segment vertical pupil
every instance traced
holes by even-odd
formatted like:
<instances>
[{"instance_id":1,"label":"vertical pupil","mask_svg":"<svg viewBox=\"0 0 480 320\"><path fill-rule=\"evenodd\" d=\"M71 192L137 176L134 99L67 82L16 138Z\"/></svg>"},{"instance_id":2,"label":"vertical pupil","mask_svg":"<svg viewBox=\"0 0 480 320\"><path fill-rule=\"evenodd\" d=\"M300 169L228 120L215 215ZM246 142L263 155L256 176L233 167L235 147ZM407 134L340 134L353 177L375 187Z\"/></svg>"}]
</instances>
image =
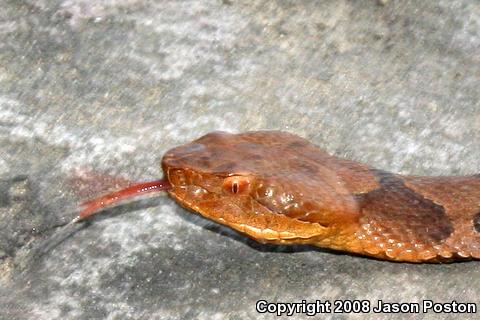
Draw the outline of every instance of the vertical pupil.
<instances>
[{"instance_id":1,"label":"vertical pupil","mask_svg":"<svg viewBox=\"0 0 480 320\"><path fill-rule=\"evenodd\" d=\"M238 184L235 180L235 182L233 182L232 187L232 191L235 195L238 191Z\"/></svg>"}]
</instances>

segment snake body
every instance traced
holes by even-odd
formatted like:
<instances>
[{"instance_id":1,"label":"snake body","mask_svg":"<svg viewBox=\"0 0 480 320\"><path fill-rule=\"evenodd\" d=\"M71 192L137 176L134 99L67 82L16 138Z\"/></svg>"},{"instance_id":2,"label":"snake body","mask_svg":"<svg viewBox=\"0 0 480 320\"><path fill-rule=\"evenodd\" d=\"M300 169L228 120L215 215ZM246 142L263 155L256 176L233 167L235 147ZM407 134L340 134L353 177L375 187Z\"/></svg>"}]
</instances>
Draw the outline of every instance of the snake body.
<instances>
[{"instance_id":1,"label":"snake body","mask_svg":"<svg viewBox=\"0 0 480 320\"><path fill-rule=\"evenodd\" d=\"M223 132L213 132L187 144L169 150L162 159L162 166L165 176L172 187L168 192L181 205L202 215L207 218L232 228L262 243L289 244L306 244L394 261L425 262L438 262L462 259L480 259L480 175L431 177L405 176L375 169L361 163L332 156L299 136L281 131L259 131L234 134Z\"/></svg>"}]
</instances>

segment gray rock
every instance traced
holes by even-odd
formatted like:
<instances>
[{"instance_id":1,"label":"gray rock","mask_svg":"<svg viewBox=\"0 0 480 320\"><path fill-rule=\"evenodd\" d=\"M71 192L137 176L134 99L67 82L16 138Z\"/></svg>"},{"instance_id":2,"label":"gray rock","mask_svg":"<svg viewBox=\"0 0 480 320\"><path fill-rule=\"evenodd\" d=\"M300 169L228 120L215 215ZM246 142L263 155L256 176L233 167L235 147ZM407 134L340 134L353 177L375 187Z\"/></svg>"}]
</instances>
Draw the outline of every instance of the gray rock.
<instances>
[{"instance_id":1,"label":"gray rock","mask_svg":"<svg viewBox=\"0 0 480 320\"><path fill-rule=\"evenodd\" d=\"M334 154L365 162L375 167L396 172L431 175L477 173L480 156L480 54L480 3L476 1L241 1L31 0L0 3L0 292L0 319L273 319L274 315L255 312L256 300L292 302L345 299L398 302L413 302L428 299L438 302L479 302L480 272L477 262L436 265L392 263L301 247L262 246L183 210L165 195L113 208L83 226L59 227L74 217L78 201L115 185L116 180L150 180L162 176L158 161L166 150L214 130L243 131L261 129L284 129L305 137ZM104 188L85 178L91 172L107 177ZM333 318L359 318L357 314L328 314ZM368 315L372 318L397 318L394 314ZM416 316L427 319L437 317L433 312Z\"/></svg>"}]
</instances>

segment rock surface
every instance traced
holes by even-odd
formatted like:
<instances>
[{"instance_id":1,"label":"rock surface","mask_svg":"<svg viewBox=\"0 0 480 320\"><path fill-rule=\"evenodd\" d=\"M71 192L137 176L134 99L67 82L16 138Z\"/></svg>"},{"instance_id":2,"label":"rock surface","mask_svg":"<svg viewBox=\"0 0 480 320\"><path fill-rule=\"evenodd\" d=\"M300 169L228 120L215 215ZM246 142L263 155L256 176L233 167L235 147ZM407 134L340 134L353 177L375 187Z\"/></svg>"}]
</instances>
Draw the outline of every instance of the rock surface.
<instances>
[{"instance_id":1,"label":"rock surface","mask_svg":"<svg viewBox=\"0 0 480 320\"><path fill-rule=\"evenodd\" d=\"M409 174L465 174L477 172L480 156L480 3L476 1L248 1L30 0L0 2L0 319L274 319L274 314L256 314L256 300L295 302L303 300L368 299L372 301L413 302L428 298L437 302L479 302L480 270L478 262L432 265L390 263L308 248L260 246L182 209L164 195L111 209L85 226L58 227L73 218L77 203L89 193L100 192L130 180L148 180L160 177L159 159L167 149L214 130L242 131L264 129L288 130L305 137L332 153L360 161L382 169ZM333 318L360 318L355 314L335 314ZM393 314L368 315L372 318L397 318ZM431 319L437 316L430 312L417 317ZM91 173L105 178L89 179Z\"/></svg>"}]
</instances>

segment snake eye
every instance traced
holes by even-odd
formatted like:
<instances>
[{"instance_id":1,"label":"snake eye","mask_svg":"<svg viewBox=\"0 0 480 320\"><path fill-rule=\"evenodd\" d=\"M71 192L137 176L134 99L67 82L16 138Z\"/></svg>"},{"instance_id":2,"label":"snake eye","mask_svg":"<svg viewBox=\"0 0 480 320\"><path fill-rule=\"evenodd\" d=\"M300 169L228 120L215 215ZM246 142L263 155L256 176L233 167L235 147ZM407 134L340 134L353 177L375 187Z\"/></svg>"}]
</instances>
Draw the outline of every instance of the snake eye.
<instances>
[{"instance_id":1,"label":"snake eye","mask_svg":"<svg viewBox=\"0 0 480 320\"><path fill-rule=\"evenodd\" d=\"M242 176L231 176L233 177L228 177L224 179L223 186L224 190L232 194L239 194L243 193L247 190L249 189L250 182L248 177Z\"/></svg>"}]
</instances>

